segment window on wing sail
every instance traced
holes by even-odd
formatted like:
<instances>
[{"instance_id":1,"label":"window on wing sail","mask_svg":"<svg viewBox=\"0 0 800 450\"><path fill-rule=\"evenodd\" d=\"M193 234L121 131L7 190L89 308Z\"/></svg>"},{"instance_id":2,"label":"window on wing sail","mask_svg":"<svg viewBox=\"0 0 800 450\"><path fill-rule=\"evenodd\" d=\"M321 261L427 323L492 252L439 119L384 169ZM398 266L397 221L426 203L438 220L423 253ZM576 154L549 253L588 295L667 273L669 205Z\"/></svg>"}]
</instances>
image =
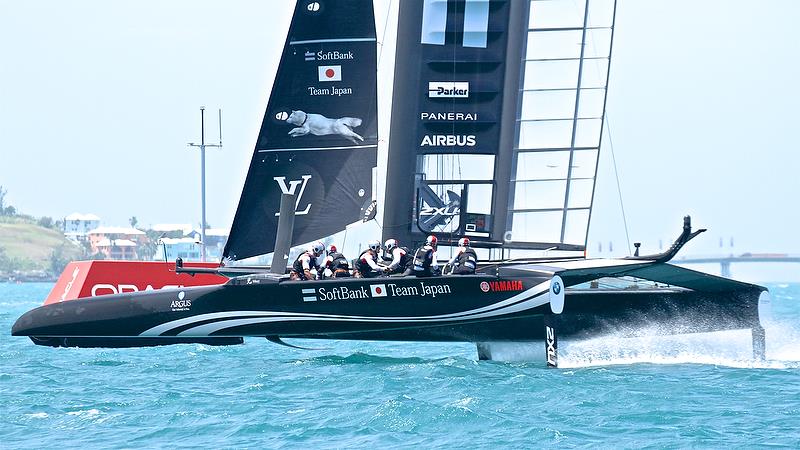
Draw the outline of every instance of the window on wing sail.
<instances>
[{"instance_id":1,"label":"window on wing sail","mask_svg":"<svg viewBox=\"0 0 800 450\"><path fill-rule=\"evenodd\" d=\"M655 290L688 291L689 289L677 286L666 284L629 276L623 277L604 277L578 284L570 287L566 290Z\"/></svg>"}]
</instances>

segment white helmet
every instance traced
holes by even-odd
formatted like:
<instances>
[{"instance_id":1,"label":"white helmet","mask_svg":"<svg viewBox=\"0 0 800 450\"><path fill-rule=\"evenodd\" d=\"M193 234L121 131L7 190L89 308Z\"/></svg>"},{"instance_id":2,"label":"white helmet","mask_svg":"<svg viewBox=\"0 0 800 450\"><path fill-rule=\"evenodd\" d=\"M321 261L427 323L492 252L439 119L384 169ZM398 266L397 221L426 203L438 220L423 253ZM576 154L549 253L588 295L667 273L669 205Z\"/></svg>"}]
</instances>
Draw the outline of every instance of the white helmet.
<instances>
[{"instance_id":1,"label":"white helmet","mask_svg":"<svg viewBox=\"0 0 800 450\"><path fill-rule=\"evenodd\" d=\"M316 256L321 256L324 251L325 251L325 247L323 243L319 241L316 241L310 246L308 250Z\"/></svg>"},{"instance_id":2,"label":"white helmet","mask_svg":"<svg viewBox=\"0 0 800 450\"><path fill-rule=\"evenodd\" d=\"M384 246L385 251L389 252L391 251L398 246L398 243L396 239L389 239L385 241Z\"/></svg>"},{"instance_id":3,"label":"white helmet","mask_svg":"<svg viewBox=\"0 0 800 450\"><path fill-rule=\"evenodd\" d=\"M458 245L464 247L468 247L470 244L470 240L466 237L464 237L460 239L459 238Z\"/></svg>"},{"instance_id":4,"label":"white helmet","mask_svg":"<svg viewBox=\"0 0 800 450\"><path fill-rule=\"evenodd\" d=\"M428 245L434 248L438 247L437 246L437 239L435 235L429 235L426 240L426 245Z\"/></svg>"},{"instance_id":5,"label":"white helmet","mask_svg":"<svg viewBox=\"0 0 800 450\"><path fill-rule=\"evenodd\" d=\"M377 252L381 249L381 245L379 241L377 240L373 240L368 243L369 250L370 249L376 252Z\"/></svg>"}]
</instances>

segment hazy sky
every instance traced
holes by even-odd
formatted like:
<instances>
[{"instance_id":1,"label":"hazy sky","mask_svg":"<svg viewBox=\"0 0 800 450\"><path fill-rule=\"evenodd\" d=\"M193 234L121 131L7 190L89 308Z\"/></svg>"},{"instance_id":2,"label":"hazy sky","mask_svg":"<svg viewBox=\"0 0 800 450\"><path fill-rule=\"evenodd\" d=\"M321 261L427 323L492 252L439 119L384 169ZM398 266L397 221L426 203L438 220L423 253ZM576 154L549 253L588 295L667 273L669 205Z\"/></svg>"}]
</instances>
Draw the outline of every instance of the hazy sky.
<instances>
[{"instance_id":1,"label":"hazy sky","mask_svg":"<svg viewBox=\"0 0 800 450\"><path fill-rule=\"evenodd\" d=\"M23 212L60 218L72 212L96 213L106 225L123 225L135 214L141 224L200 222L199 152L185 144L199 141L199 105L208 107L207 141L216 141L216 108L224 109L224 149L207 151L208 221L214 227L229 227L234 213L295 2L263 1L89 1L0 0L0 184L8 190L7 200ZM646 250L657 250L660 238L666 246L680 231L682 215L691 213L695 225L711 229L688 248L686 253L800 252L798 197L800 190L797 130L800 125L800 43L796 31L800 0L619 0L607 109L612 140L604 136L589 246L590 254L605 255L612 239L617 253L628 250L610 152L613 143L631 241L642 241ZM598 253L598 240L603 242L604 253ZM736 247L727 247L732 236Z\"/></svg>"}]
</instances>

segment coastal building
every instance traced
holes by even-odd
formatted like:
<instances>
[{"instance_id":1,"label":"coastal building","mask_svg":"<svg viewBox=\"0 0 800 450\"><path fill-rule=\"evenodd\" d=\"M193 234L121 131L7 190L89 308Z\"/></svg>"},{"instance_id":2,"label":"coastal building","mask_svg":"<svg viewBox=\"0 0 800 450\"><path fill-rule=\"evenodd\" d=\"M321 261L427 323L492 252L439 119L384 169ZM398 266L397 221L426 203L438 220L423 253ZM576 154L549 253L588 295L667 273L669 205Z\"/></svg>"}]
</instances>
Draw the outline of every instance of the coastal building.
<instances>
[{"instance_id":1,"label":"coastal building","mask_svg":"<svg viewBox=\"0 0 800 450\"><path fill-rule=\"evenodd\" d=\"M124 260L138 260L137 247L146 240L146 236L145 232L134 228L126 227L98 227L91 230L86 234L93 254L102 253L107 259Z\"/></svg>"},{"instance_id":2,"label":"coastal building","mask_svg":"<svg viewBox=\"0 0 800 450\"><path fill-rule=\"evenodd\" d=\"M155 224L150 227L151 230L159 233L164 235L164 237L175 238L186 237L193 229L191 224L187 223L183 224L177 223L172 224L168 223L162 224Z\"/></svg>"},{"instance_id":3,"label":"coastal building","mask_svg":"<svg viewBox=\"0 0 800 450\"><path fill-rule=\"evenodd\" d=\"M228 230L223 228L206 228L206 260L209 261L220 260L229 234ZM200 230L195 229L186 234L196 242L200 242L202 237Z\"/></svg>"},{"instance_id":4,"label":"coastal building","mask_svg":"<svg viewBox=\"0 0 800 450\"><path fill-rule=\"evenodd\" d=\"M154 260L163 261L173 261L179 257L186 261L202 261L201 254L202 249L201 242L201 234L199 230L189 230L180 238L162 237L158 242L158 248L153 257ZM227 239L228 233L227 229L217 228L208 228L206 231L206 260L211 261L220 260ZM166 230L161 230L162 234Z\"/></svg>"},{"instance_id":5,"label":"coastal building","mask_svg":"<svg viewBox=\"0 0 800 450\"><path fill-rule=\"evenodd\" d=\"M188 261L201 261L200 257L201 247L198 241L190 237L184 237L180 238L160 238L157 249L153 256L153 260L158 261L173 261L178 258Z\"/></svg>"},{"instance_id":6,"label":"coastal building","mask_svg":"<svg viewBox=\"0 0 800 450\"><path fill-rule=\"evenodd\" d=\"M75 212L63 218L63 231L65 236L69 239L75 242L82 242L86 240L88 232L97 228L100 226L100 217L93 214L83 214Z\"/></svg>"}]
</instances>

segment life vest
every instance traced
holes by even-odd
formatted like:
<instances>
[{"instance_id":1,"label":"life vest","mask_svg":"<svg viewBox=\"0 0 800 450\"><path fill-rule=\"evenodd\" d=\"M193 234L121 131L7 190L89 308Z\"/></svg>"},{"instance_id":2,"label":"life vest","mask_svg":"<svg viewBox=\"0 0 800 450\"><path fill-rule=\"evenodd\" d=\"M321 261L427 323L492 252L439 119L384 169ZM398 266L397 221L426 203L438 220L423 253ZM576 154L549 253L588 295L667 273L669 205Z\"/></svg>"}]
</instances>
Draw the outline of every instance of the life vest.
<instances>
[{"instance_id":1,"label":"life vest","mask_svg":"<svg viewBox=\"0 0 800 450\"><path fill-rule=\"evenodd\" d=\"M400 249L403 252L400 257L399 265L393 269L389 274L403 273L413 265L412 263L413 259L411 255L411 252L407 247L401 246L396 248ZM387 261L393 262L393 259L391 259Z\"/></svg>"},{"instance_id":2,"label":"life vest","mask_svg":"<svg viewBox=\"0 0 800 450\"><path fill-rule=\"evenodd\" d=\"M355 268L360 272L362 276L367 277L372 276L374 271L366 261L367 257L371 259L375 262L377 262L377 255L369 249L367 249L361 253L359 257L355 263Z\"/></svg>"},{"instance_id":3,"label":"life vest","mask_svg":"<svg viewBox=\"0 0 800 450\"><path fill-rule=\"evenodd\" d=\"M474 274L477 266L477 255L475 251L471 248L465 248L459 255L455 263L453 273L462 274Z\"/></svg>"},{"instance_id":4,"label":"life vest","mask_svg":"<svg viewBox=\"0 0 800 450\"><path fill-rule=\"evenodd\" d=\"M403 271L408 268L412 266L413 259L411 255L411 250L405 246L401 246L400 249L404 252L402 256L400 261L399 268Z\"/></svg>"},{"instance_id":5,"label":"life vest","mask_svg":"<svg viewBox=\"0 0 800 450\"><path fill-rule=\"evenodd\" d=\"M297 257L292 266L292 271L295 272L300 279L303 280L307 279L305 275L305 271L302 260L303 256L308 256L309 260L309 270L315 268L319 267L316 260L314 256L308 254L308 252L303 252Z\"/></svg>"},{"instance_id":6,"label":"life vest","mask_svg":"<svg viewBox=\"0 0 800 450\"><path fill-rule=\"evenodd\" d=\"M338 252L333 252L328 255L329 259L330 257L330 262L328 264L328 268L332 271L341 270L339 269L345 270L349 270L349 264L347 260L344 255Z\"/></svg>"},{"instance_id":7,"label":"life vest","mask_svg":"<svg viewBox=\"0 0 800 450\"><path fill-rule=\"evenodd\" d=\"M415 275L420 276L431 276L432 274L431 268L434 251L432 247L426 245L416 250L413 260L413 270Z\"/></svg>"}]
</instances>

